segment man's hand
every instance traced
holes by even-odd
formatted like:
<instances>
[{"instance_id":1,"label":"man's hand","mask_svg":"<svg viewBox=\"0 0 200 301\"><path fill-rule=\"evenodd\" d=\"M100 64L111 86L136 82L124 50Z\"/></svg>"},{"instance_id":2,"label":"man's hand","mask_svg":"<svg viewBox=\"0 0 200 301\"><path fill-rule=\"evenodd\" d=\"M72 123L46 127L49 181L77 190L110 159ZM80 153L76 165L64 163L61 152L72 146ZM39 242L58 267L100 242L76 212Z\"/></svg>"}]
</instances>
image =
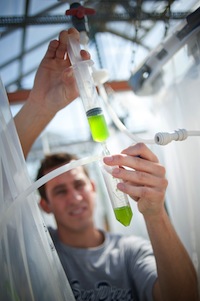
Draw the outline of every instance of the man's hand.
<instances>
[{"instance_id":1,"label":"man's hand","mask_svg":"<svg viewBox=\"0 0 200 301\"><path fill-rule=\"evenodd\" d=\"M67 52L67 38L68 34L73 35L79 41L79 33L76 29L72 28L67 31L62 31L59 36L59 40L55 40L50 42L48 49L42 61L41 62L35 77L34 86L27 100L22 108L14 118L16 127L23 151L25 157L27 156L33 143L51 120L53 119L57 112L66 106L79 96L78 90L69 58ZM81 55L84 60L90 59L89 53L81 49Z\"/></svg>"},{"instance_id":2,"label":"man's hand","mask_svg":"<svg viewBox=\"0 0 200 301\"><path fill-rule=\"evenodd\" d=\"M79 94L70 61L67 52L67 38L68 34L73 35L79 41L79 34L77 30L72 28L67 31L62 31L59 36L59 40L54 40L50 42L48 49L42 61L41 62L35 77L34 86L31 92L29 97L29 101L33 102L42 108L40 109L46 111L50 114L55 114L59 110L63 108L74 100ZM90 59L90 55L86 51L82 50L81 53L83 59Z\"/></svg>"},{"instance_id":3,"label":"man's hand","mask_svg":"<svg viewBox=\"0 0 200 301\"><path fill-rule=\"evenodd\" d=\"M105 157L103 162L111 166L119 166L119 168L114 168L112 174L113 176L122 180L123 182L118 184L118 189L126 193L138 203L138 208L140 212L144 215L154 215L158 214L163 211L164 207L164 200L166 188L168 183L165 177L165 169L159 162L157 158L153 153L146 145L142 143L138 143L129 147L122 151L122 153L118 155L114 155L110 157Z\"/></svg>"}]
</instances>

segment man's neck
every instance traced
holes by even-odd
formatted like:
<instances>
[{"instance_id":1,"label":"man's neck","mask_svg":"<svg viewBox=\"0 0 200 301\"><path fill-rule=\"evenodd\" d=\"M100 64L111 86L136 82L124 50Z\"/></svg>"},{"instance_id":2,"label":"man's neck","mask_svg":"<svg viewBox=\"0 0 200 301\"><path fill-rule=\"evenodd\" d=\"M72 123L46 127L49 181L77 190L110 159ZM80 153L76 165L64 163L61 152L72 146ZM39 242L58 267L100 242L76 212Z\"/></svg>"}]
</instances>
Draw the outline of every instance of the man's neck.
<instances>
[{"instance_id":1,"label":"man's neck","mask_svg":"<svg viewBox=\"0 0 200 301\"><path fill-rule=\"evenodd\" d=\"M73 247L82 248L89 248L96 247L100 245L104 242L104 236L103 232L102 232L97 229L93 227L93 228L80 231L67 231L66 229L62 229L58 228L58 235L59 239L62 243Z\"/></svg>"}]
</instances>

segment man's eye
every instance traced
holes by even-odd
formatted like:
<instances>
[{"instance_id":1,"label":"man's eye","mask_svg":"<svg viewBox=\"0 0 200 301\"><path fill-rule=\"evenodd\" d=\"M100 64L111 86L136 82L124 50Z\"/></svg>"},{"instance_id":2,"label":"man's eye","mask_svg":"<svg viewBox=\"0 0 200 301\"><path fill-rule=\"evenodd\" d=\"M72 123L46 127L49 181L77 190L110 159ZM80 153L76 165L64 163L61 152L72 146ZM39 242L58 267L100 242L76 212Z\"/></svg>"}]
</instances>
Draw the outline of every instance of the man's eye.
<instances>
[{"instance_id":1,"label":"man's eye","mask_svg":"<svg viewBox=\"0 0 200 301\"><path fill-rule=\"evenodd\" d=\"M66 194L68 192L64 189L60 190L55 191L55 194L58 195Z\"/></svg>"},{"instance_id":2,"label":"man's eye","mask_svg":"<svg viewBox=\"0 0 200 301\"><path fill-rule=\"evenodd\" d=\"M75 187L76 189L80 189L84 187L85 185L85 183L81 182L77 183L76 183Z\"/></svg>"}]
</instances>

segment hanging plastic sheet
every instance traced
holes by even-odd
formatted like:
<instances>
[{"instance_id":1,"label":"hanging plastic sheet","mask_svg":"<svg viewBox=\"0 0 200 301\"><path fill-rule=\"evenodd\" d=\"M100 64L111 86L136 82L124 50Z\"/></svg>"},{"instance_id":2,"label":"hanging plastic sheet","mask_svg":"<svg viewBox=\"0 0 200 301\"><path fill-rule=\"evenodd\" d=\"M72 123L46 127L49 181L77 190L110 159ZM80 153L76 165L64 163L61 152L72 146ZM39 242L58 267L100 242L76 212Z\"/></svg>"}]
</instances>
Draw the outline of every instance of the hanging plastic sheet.
<instances>
[{"instance_id":1,"label":"hanging plastic sheet","mask_svg":"<svg viewBox=\"0 0 200 301\"><path fill-rule=\"evenodd\" d=\"M75 300L61 264L38 207L34 193L29 194L23 201L17 201L23 193L31 184L26 165L16 131L3 84L0 79L0 269L1 273L0 290L0 300L5 301L66 301L71 301Z\"/></svg>"}]
</instances>

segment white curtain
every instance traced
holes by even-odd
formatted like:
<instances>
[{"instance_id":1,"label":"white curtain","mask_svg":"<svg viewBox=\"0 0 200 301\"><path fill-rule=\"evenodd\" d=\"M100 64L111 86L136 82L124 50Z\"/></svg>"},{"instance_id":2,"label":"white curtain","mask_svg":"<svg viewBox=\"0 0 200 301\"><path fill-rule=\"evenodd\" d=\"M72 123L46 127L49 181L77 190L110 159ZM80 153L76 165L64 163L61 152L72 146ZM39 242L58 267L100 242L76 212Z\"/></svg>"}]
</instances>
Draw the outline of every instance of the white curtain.
<instances>
[{"instance_id":1,"label":"white curtain","mask_svg":"<svg viewBox=\"0 0 200 301\"><path fill-rule=\"evenodd\" d=\"M23 197L23 193L32 185L27 170L26 165L10 111L8 102L4 88L0 79L0 269L1 273L0 290L0 300L13 301L29 301L52 301L56 300L61 301L70 300L74 300L72 292L52 242L42 218L36 201L33 193L27 197Z\"/></svg>"},{"instance_id":2,"label":"white curtain","mask_svg":"<svg viewBox=\"0 0 200 301\"><path fill-rule=\"evenodd\" d=\"M153 148L166 168L169 183L166 198L166 202L171 219L175 227L190 255L194 263L197 270L199 279L200 279L200 233L199 235L200 224L200 136L195 137L188 137L187 140L180 142L172 142L165 146L154 145ZM160 92L154 98L151 105L155 115L155 131L161 131L172 132L181 128L189 130L200 131L200 33L191 38L187 45L180 50L169 62L164 68L164 84ZM194 56L191 53L191 49L195 50Z\"/></svg>"}]
</instances>

